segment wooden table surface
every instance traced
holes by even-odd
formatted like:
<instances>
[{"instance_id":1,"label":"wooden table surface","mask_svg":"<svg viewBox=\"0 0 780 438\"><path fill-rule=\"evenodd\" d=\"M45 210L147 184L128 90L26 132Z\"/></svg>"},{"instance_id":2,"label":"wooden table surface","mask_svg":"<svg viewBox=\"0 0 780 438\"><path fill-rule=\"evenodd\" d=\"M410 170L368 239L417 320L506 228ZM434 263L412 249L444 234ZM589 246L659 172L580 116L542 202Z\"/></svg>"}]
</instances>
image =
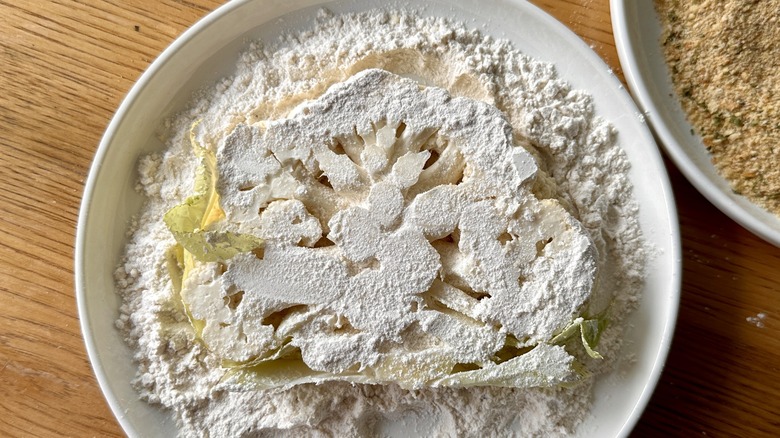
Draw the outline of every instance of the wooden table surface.
<instances>
[{"instance_id":1,"label":"wooden table surface","mask_svg":"<svg viewBox=\"0 0 780 438\"><path fill-rule=\"evenodd\" d=\"M88 362L79 327L73 280L73 248L79 204L87 171L104 129L130 87L158 54L188 27L220 4L212 0L53 0L0 0L0 277L0 436L119 436L123 434L102 395ZM679 209L682 233L684 278L678 325L668 363L648 408L634 432L634 436L780 436L780 249L756 238L710 205L672 165L668 165ZM536 0L538 4L581 35L622 78L611 29L608 0ZM767 315L761 328L747 319L760 313Z\"/></svg>"}]
</instances>

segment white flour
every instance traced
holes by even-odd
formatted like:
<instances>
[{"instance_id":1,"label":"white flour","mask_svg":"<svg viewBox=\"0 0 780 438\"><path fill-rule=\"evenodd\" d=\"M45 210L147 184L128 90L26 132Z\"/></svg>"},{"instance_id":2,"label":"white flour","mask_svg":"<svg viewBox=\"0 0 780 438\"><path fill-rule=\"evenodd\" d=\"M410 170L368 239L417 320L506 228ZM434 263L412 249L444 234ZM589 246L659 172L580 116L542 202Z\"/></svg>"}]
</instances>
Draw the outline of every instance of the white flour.
<instances>
[{"instance_id":1,"label":"white flour","mask_svg":"<svg viewBox=\"0 0 780 438\"><path fill-rule=\"evenodd\" d=\"M255 43L240 58L235 75L197 96L190 108L166 124L167 151L144 158L140 166L139 188L149 199L138 218L124 258L116 274L124 301L117 327L125 332L139 365L137 385L142 397L174 410L184 436L370 436L379 434L389 419L422 424L432 418L432 428L418 430L421 436L481 436L508 435L510 430L521 436L551 436L568 433L588 414L590 381L569 389L445 388L406 390L394 385L354 385L343 382L299 385L286 390L250 391L221 383L220 359L194 340L193 330L172 289L167 268L167 251L176 242L161 220L166 211L191 194L195 163L188 137L190 126L199 119L198 139L201 144L215 144L238 125L283 117L303 101L320 97L333 83L342 82L368 67L382 69L448 90L452 94L486 102L501 110L514 129L515 143L527 144L540 169L533 190L538 199L556 198L571 215L578 219L598 252L598 285L585 310L594 316L606 309L611 323L597 347L605 360L585 360L586 367L595 374L607 370L618 351L622 319L631 309L641 286L645 257L627 172L629 163L616 143L613 128L595 115L590 97L558 79L552 66L522 56L508 42L496 41L456 23L440 19L424 19L408 13L377 13L334 17L323 11L314 30L285 38L271 49ZM310 229L299 237L318 238Z\"/></svg>"}]
</instances>

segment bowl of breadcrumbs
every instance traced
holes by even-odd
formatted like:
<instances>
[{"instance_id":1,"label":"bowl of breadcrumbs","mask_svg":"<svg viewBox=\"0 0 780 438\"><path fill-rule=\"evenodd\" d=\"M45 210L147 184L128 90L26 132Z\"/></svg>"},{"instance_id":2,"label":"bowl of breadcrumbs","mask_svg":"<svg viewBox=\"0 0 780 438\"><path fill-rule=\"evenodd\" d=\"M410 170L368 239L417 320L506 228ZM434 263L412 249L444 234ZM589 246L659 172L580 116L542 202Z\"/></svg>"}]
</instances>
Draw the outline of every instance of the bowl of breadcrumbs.
<instances>
[{"instance_id":1,"label":"bowl of breadcrumbs","mask_svg":"<svg viewBox=\"0 0 780 438\"><path fill-rule=\"evenodd\" d=\"M672 0L646 0L642 1L612 0L613 25L620 59L629 86L668 154L693 185L719 209L750 231L780 247L780 0L756 2L706 0L699 2Z\"/></svg>"}]
</instances>

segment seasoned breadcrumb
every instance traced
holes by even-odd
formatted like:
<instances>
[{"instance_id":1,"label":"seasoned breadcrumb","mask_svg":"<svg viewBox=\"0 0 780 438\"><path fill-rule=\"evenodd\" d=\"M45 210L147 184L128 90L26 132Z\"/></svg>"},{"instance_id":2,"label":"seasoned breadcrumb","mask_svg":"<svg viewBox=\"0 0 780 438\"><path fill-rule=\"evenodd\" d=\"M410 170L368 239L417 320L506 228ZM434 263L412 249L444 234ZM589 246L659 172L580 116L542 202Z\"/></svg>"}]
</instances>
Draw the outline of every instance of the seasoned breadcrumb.
<instances>
[{"instance_id":1,"label":"seasoned breadcrumb","mask_svg":"<svg viewBox=\"0 0 780 438\"><path fill-rule=\"evenodd\" d=\"M690 121L710 152L714 165L731 184L733 191L744 196L775 214L780 215L780 0L656 0L656 8L664 26L662 44L676 90Z\"/></svg>"}]
</instances>

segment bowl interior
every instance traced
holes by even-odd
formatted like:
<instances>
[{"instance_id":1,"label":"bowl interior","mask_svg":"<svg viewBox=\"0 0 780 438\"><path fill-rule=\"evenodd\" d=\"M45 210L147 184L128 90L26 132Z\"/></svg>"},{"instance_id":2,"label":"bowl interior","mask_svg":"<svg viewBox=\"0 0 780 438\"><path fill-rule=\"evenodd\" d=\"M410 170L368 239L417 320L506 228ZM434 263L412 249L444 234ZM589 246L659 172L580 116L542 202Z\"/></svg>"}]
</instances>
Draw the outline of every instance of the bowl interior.
<instances>
[{"instance_id":1,"label":"bowl interior","mask_svg":"<svg viewBox=\"0 0 780 438\"><path fill-rule=\"evenodd\" d=\"M99 147L87 183L79 219L76 255L76 281L80 318L89 356L103 392L124 430L131 436L174 436L176 429L169 414L138 399L130 383L136 371L131 352L114 326L120 304L112 274L122 254L129 219L140 210L143 200L134 190L138 157L163 147L154 134L164 118L183 108L193 92L231 73L241 50L250 39L273 41L281 32L311 27L322 0L247 0L228 3L191 28L158 58L131 91L113 119ZM521 0L495 0L488 8L479 0L462 0L455 3L425 2L397 6L418 9L423 15L448 16L480 28L492 36L511 40L519 50L537 59L555 64L562 78L592 94L598 113L615 124L621 144L633 165L630 175L641 210L640 220L647 239L657 251L651 262L640 308L631 316L623 352L636 358L619 363L616 372L598 379L595 391L593 413L578 431L578 436L623 436L628 434L644 408L658 378L669 347L677 311L680 276L679 235L670 186L658 150L634 103L602 60L568 29L535 7ZM380 0L328 2L327 7L336 13L371 9L385 5ZM420 425L390 425L388 431L399 436L411 434Z\"/></svg>"},{"instance_id":2,"label":"bowl interior","mask_svg":"<svg viewBox=\"0 0 780 438\"><path fill-rule=\"evenodd\" d=\"M712 203L731 218L758 236L780 247L780 218L761 208L744 197L733 193L727 181L716 170L700 137L695 134L683 110L672 83L660 42L662 27L651 0L611 0L611 6L613 26L620 59L629 87L643 109L665 150L688 180Z\"/></svg>"}]
</instances>

